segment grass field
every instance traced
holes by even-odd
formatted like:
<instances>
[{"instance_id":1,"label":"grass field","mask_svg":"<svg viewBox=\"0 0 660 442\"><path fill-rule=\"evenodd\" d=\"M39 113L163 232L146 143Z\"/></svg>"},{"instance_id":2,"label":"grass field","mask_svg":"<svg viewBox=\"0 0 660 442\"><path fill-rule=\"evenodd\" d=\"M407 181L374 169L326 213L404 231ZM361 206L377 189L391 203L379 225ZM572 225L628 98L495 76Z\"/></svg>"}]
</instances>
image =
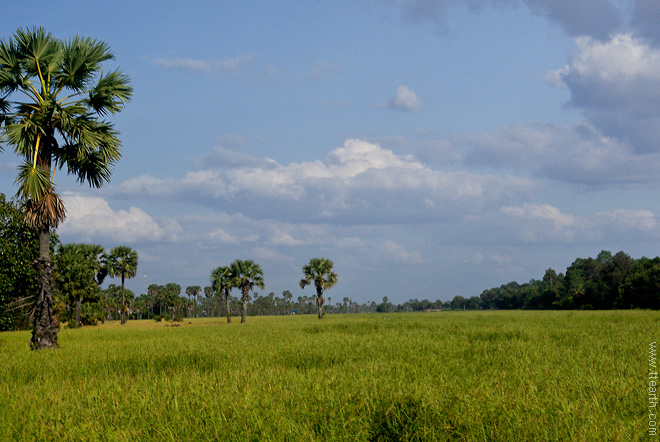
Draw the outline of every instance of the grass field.
<instances>
[{"instance_id":1,"label":"grass field","mask_svg":"<svg viewBox=\"0 0 660 442\"><path fill-rule=\"evenodd\" d=\"M261 440L304 441L434 440L463 441L615 441L648 440L648 344L660 340L660 313L644 311L586 312L486 312L345 315L272 317L249 317L246 325L215 318L186 320L178 328L148 320L61 331L59 350L33 352L28 349L29 332L0 333L0 436L2 440L113 441L154 440L172 441Z\"/></svg>"}]
</instances>

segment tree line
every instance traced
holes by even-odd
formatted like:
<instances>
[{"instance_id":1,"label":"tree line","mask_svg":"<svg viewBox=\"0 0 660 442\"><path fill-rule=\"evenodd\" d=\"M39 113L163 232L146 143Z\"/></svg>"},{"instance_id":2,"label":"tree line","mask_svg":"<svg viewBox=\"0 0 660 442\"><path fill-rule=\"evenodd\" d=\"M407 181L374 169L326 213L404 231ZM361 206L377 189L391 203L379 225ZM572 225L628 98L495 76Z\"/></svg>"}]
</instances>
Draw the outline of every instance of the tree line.
<instances>
[{"instance_id":1,"label":"tree line","mask_svg":"<svg viewBox=\"0 0 660 442\"><path fill-rule=\"evenodd\" d=\"M333 269L334 262L327 258L312 258L302 269L303 277L299 283L301 289L313 284L315 293L295 299L289 290L284 291L281 298L272 293L263 296L253 290L265 288L262 267L251 260L235 260L230 265L217 267L210 274L209 285L203 288L197 285L188 286L183 294L181 285L173 282L148 285L146 292L137 296L125 287L125 280L137 276L138 253L127 246L118 246L107 252L102 246L95 244L61 244L57 235L52 234L49 240L53 264L52 269L53 316L70 327L95 324L115 320L125 324L127 319L181 320L187 317L210 316L226 316L229 323L233 315L240 315L243 323L249 315L308 313L315 311L320 319L324 317L324 292L337 283L337 276ZM25 329L32 324L39 271L37 266L39 231L25 222L23 210L19 201L8 201L0 192L0 330ZM104 290L101 286L108 277L120 278L121 285L111 284ZM239 296L232 296L235 289Z\"/></svg>"},{"instance_id":2,"label":"tree line","mask_svg":"<svg viewBox=\"0 0 660 442\"><path fill-rule=\"evenodd\" d=\"M486 290L476 299L454 299L457 306L462 305L466 308L497 309L638 309L660 309L660 257L634 259L622 251L615 254L604 250L599 253L596 258L578 258L562 273L557 274L552 268L547 269L541 279L535 279L523 284L512 282L499 287Z\"/></svg>"}]
</instances>

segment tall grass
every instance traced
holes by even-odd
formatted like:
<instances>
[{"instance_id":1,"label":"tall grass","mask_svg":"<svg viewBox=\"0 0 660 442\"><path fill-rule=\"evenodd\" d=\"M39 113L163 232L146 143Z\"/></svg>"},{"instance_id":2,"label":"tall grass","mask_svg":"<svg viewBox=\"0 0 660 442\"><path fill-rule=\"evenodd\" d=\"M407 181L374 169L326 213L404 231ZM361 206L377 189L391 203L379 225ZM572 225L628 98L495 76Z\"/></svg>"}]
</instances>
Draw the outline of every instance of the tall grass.
<instances>
[{"instance_id":1,"label":"tall grass","mask_svg":"<svg viewBox=\"0 0 660 442\"><path fill-rule=\"evenodd\" d=\"M623 441L644 439L648 422L647 381L649 342L660 340L660 316L657 312L631 311L623 312L472 312L369 315L327 315L321 322L314 316L250 317L247 324L225 323L223 319L194 319L176 328L148 320L61 331L59 350L32 352L28 346L29 332L0 333L0 436L2 440L115 441L152 440L174 441L257 440L307 441L433 440L464 441Z\"/></svg>"}]
</instances>

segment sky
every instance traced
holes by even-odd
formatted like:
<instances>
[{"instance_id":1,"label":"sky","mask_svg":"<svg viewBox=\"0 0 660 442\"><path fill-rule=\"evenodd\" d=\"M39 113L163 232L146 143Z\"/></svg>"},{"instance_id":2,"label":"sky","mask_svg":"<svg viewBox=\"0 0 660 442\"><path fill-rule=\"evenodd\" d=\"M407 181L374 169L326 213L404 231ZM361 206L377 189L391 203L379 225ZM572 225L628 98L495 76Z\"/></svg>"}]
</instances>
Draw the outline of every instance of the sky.
<instances>
[{"instance_id":1,"label":"sky","mask_svg":"<svg viewBox=\"0 0 660 442\"><path fill-rule=\"evenodd\" d=\"M657 0L477 0L193 1L26 1L3 4L0 38L9 39L19 27L41 26L62 40L79 34L107 42L115 56L106 69L119 68L130 77L135 96L120 114L108 117L121 135L123 156L114 169L111 182L96 190L60 173L55 181L69 215L57 230L61 241L132 247L139 253L138 276L126 283L138 295L150 284L208 285L211 271L236 259L252 259L262 266L266 287L260 294L290 290L295 297L313 294L300 289L301 269L313 256L333 259L339 283L325 294L334 303L346 297L360 303L388 298L396 304L411 299L449 300L458 295L469 297L508 282L540 279L548 267L562 273L578 257L594 257L602 250L626 252L634 258L658 256L660 199L660 4ZM7 148L0 155L0 192L13 196L18 158Z\"/></svg>"}]
</instances>

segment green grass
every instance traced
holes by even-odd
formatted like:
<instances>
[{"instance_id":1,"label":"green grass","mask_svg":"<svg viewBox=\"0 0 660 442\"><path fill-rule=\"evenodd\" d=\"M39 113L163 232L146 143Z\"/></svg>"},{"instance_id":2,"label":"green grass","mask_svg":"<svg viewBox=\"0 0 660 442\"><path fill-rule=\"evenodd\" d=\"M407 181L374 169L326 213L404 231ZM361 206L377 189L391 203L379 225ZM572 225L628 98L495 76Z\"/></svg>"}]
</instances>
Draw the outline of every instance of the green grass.
<instances>
[{"instance_id":1,"label":"green grass","mask_svg":"<svg viewBox=\"0 0 660 442\"><path fill-rule=\"evenodd\" d=\"M423 441L611 441L647 440L648 343L660 340L660 313L644 311L612 312L454 312L374 315L328 315L321 322L314 316L250 317L247 324L226 324L222 318L186 320L177 329L152 321L129 322L125 327L111 322L99 327L60 331L58 350L33 352L28 349L29 332L0 333L0 440L107 441L160 440L166 441L267 440L298 441Z\"/></svg>"}]
</instances>

